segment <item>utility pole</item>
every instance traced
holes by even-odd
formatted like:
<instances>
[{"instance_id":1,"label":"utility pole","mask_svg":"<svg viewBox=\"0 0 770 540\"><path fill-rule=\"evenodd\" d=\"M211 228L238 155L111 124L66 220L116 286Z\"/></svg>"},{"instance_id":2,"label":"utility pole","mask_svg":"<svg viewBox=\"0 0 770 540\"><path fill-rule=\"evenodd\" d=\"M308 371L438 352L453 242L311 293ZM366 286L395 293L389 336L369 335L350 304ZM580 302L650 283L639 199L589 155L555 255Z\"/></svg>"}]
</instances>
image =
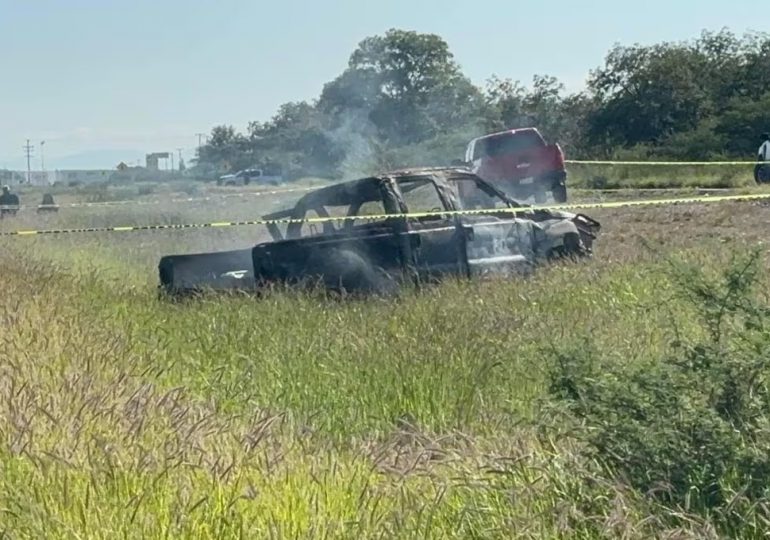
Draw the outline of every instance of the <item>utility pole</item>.
<instances>
[{"instance_id":1,"label":"utility pole","mask_svg":"<svg viewBox=\"0 0 770 540\"><path fill-rule=\"evenodd\" d=\"M176 148L176 149L178 156L177 168L181 175L182 171L182 166L183 162L182 155L182 148Z\"/></svg>"},{"instance_id":2,"label":"utility pole","mask_svg":"<svg viewBox=\"0 0 770 540\"><path fill-rule=\"evenodd\" d=\"M205 136L207 140L208 139L207 134L203 133L195 133L198 138L198 145L196 153L197 155L197 159L200 160L201 156L201 148L203 143L203 139Z\"/></svg>"},{"instance_id":3,"label":"utility pole","mask_svg":"<svg viewBox=\"0 0 770 540\"><path fill-rule=\"evenodd\" d=\"M44 180L47 184L47 175L45 171L44 154L44 149L45 141L41 141L40 144L40 148L41 156L40 154L41 162L41 172L44 178Z\"/></svg>"},{"instance_id":4,"label":"utility pole","mask_svg":"<svg viewBox=\"0 0 770 540\"><path fill-rule=\"evenodd\" d=\"M174 166L174 156L173 152L171 152L169 153L170 157L171 167L171 172L173 173L175 169Z\"/></svg>"},{"instance_id":5,"label":"utility pole","mask_svg":"<svg viewBox=\"0 0 770 540\"><path fill-rule=\"evenodd\" d=\"M34 147L30 144L30 140L27 138L26 143L23 147L26 155L27 165L27 184L31 184L31 167L30 162L32 154Z\"/></svg>"}]
</instances>

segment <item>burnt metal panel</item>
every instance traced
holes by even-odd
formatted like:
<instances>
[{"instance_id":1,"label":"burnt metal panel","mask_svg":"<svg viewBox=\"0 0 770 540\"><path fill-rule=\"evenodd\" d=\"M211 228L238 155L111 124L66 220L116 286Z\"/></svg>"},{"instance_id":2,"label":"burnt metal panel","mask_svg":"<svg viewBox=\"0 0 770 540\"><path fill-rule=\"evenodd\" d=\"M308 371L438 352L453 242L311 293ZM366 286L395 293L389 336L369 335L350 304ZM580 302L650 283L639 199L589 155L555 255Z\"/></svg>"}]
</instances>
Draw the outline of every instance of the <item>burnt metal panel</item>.
<instances>
[{"instance_id":1,"label":"burnt metal panel","mask_svg":"<svg viewBox=\"0 0 770 540\"><path fill-rule=\"evenodd\" d=\"M253 266L250 249L219 252L166 256L159 261L159 275L161 287L168 293L182 293L190 291L210 289L217 290L248 289L254 287L254 279Z\"/></svg>"}]
</instances>

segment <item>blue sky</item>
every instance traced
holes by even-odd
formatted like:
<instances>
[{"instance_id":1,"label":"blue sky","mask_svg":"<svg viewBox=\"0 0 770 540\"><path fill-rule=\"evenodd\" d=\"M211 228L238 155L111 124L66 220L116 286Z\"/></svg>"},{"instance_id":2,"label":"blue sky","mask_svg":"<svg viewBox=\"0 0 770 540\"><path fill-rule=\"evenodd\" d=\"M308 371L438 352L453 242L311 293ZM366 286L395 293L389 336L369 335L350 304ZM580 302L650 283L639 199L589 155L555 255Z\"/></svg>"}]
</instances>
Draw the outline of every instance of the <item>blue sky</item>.
<instances>
[{"instance_id":1,"label":"blue sky","mask_svg":"<svg viewBox=\"0 0 770 540\"><path fill-rule=\"evenodd\" d=\"M770 29L769 5L745 0L649 0L625 3L617 0L549 1L485 0L392 0L366 3L362 0L297 1L219 0L0 0L0 166L20 166L25 138L35 143L45 139L46 168L75 161L63 159L76 153L102 167L123 151L127 160L135 160L147 152L184 148L184 156L192 156L197 132L208 132L213 125L227 123L243 129L249 120L267 120L282 102L316 98L323 84L341 72L358 41L393 27L437 33L446 39L466 74L479 84L492 74L529 82L535 73L557 75L571 90L580 88L589 70L601 64L607 50L616 42L626 44L691 39L704 29L717 30L725 26L737 33Z\"/></svg>"}]
</instances>

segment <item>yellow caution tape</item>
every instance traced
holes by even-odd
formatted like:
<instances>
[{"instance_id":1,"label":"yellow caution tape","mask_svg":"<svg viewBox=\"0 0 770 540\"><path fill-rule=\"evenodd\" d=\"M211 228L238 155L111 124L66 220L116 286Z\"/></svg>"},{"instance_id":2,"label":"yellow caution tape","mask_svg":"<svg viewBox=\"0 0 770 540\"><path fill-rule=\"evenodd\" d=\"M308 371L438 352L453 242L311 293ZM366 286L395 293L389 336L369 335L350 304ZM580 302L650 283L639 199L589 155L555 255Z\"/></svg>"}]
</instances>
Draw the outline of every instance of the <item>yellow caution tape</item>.
<instances>
[{"instance_id":1,"label":"yellow caution tape","mask_svg":"<svg viewBox=\"0 0 770 540\"><path fill-rule=\"evenodd\" d=\"M553 211L595 209L612 209L630 207L671 205L745 201L770 199L770 193L758 194L732 195L622 201L567 204L472 210L450 210L434 212L422 212L403 214L384 214L359 216L322 217L297 219L293 218L233 221L189 224L120 226L60 229L1 231L0 236L21 236L65 234L97 232L133 232L172 229L191 229L270 225L301 224L314 224L355 220L369 221L391 219L416 219L430 217L442 217L469 215L509 214L513 216L541 211Z\"/></svg>"},{"instance_id":2,"label":"yellow caution tape","mask_svg":"<svg viewBox=\"0 0 770 540\"><path fill-rule=\"evenodd\" d=\"M628 161L596 160L565 160L565 164L600 165L619 165L642 166L648 165L657 166L730 166L753 165L758 165L757 161Z\"/></svg>"}]
</instances>

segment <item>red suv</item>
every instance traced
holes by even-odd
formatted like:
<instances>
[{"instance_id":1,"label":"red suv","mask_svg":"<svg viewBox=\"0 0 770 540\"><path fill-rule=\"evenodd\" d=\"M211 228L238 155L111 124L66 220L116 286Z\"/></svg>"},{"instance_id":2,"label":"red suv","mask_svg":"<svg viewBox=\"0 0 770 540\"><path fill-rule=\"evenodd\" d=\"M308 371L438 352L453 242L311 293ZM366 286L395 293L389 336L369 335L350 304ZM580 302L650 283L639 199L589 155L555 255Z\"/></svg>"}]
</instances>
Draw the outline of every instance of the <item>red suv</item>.
<instances>
[{"instance_id":1,"label":"red suv","mask_svg":"<svg viewBox=\"0 0 770 540\"><path fill-rule=\"evenodd\" d=\"M567 201L564 153L558 144L548 144L536 128L522 128L495 133L474 139L467 146L465 161L478 176L494 185L514 198L522 201L534 197L536 203L547 202L549 195L559 204Z\"/></svg>"}]
</instances>

